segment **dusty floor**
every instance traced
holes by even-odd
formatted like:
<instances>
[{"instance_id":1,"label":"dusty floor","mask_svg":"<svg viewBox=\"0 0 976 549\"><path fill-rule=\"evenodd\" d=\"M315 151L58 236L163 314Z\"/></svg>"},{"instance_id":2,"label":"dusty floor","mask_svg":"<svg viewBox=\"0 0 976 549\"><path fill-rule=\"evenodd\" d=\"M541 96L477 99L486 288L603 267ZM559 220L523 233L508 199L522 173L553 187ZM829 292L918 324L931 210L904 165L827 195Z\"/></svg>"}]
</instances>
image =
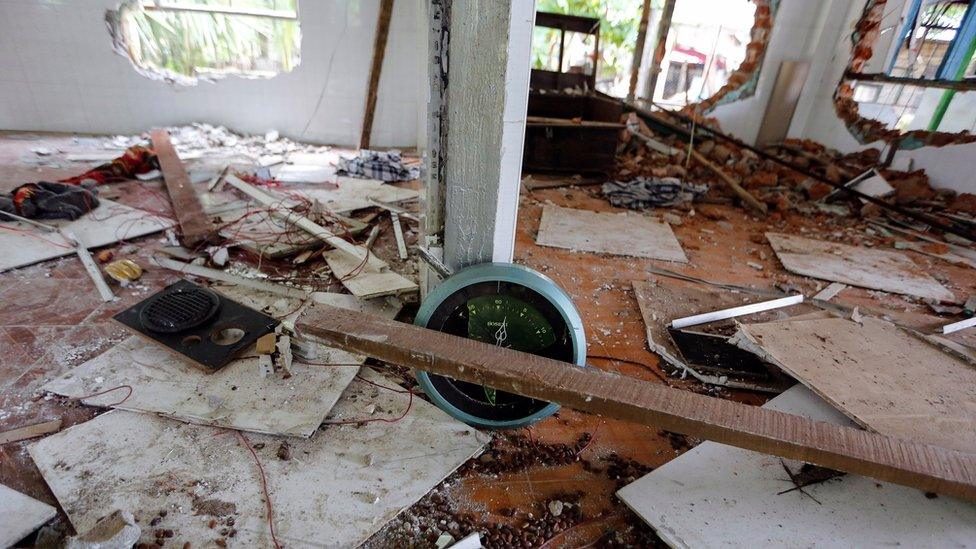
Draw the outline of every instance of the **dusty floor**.
<instances>
[{"instance_id":1,"label":"dusty floor","mask_svg":"<svg viewBox=\"0 0 976 549\"><path fill-rule=\"evenodd\" d=\"M646 547L654 538L626 509L612 494L626 479L669 461L688 448L688 441L646 426L565 410L539 424L500 437L489 457L477 459L371 540L372 547L407 545L407 539L429 545L433 527L423 523L423 516L443 517L464 517L457 528L492 526L501 540L512 539L500 525L529 526L548 547L612 546L618 540ZM616 210L597 194L598 187L522 191L515 261L546 273L572 295L583 317L592 365L627 376L699 390L704 387L669 377L647 347L644 326L630 284L635 280L657 279L663 290L678 295L692 283L656 276L647 267L665 268L714 281L772 289L776 283L793 286L809 296L827 283L787 274L761 236L767 229L849 242L871 240L855 222L823 216L813 219L791 214L775 221L760 221L729 205L697 206L695 216L681 211L683 223L673 229L691 262L685 265L540 247L534 242L543 203L602 211ZM119 302L103 305L78 260L71 256L0 275L0 431L57 418L64 419L64 427L91 419L99 410L36 392L43 383L119 343L127 335L109 317L179 278L175 273L149 268L138 286L118 290ZM848 287L833 301L883 313L902 323L927 330L957 319L935 315L926 304L894 295ZM0 191L25 182L75 175L87 169L85 164L67 164L58 169L26 166L20 158L42 142L20 134L0 137ZM26 451L27 441L0 446L0 483L44 501L57 505ZM976 288L976 271L910 252L904 252L958 296L968 297ZM166 210L165 194L159 182L111 184L103 194L124 203L157 211ZM579 510L539 526L531 522L550 514L547 504L551 501L580 502ZM129 256L145 267L153 247L161 246L160 234L133 241L137 246ZM754 404L761 404L768 397L754 393L711 390L715 394ZM392 231L385 230L376 248L385 261L395 257ZM42 144L72 150L72 138L46 136ZM515 454L539 457L539 461L509 467ZM56 521L56 529L70 529L62 513ZM956 338L973 345L973 336L963 333ZM123 245L115 245L116 257L125 257Z\"/></svg>"}]
</instances>

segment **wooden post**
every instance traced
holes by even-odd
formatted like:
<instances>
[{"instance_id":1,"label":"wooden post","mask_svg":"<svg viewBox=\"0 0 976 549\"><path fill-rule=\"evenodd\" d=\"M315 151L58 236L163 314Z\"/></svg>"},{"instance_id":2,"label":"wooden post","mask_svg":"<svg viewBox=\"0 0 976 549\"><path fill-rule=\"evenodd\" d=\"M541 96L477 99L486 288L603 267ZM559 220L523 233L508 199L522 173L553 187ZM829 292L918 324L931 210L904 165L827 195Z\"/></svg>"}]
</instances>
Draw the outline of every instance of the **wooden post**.
<instances>
[{"instance_id":1,"label":"wooden post","mask_svg":"<svg viewBox=\"0 0 976 549\"><path fill-rule=\"evenodd\" d=\"M187 172L170 141L168 133L163 129L154 129L151 133L151 140L180 229L180 243L189 248L194 248L210 239L215 233L214 226L204 212L200 201L189 179Z\"/></svg>"},{"instance_id":2,"label":"wooden post","mask_svg":"<svg viewBox=\"0 0 976 549\"><path fill-rule=\"evenodd\" d=\"M364 114L361 137L359 146L362 150L370 148L371 133L377 99L377 94L389 31L392 14L394 0L382 0L376 27L376 31L373 49L373 56L370 70L366 103Z\"/></svg>"},{"instance_id":3,"label":"wooden post","mask_svg":"<svg viewBox=\"0 0 976 549\"><path fill-rule=\"evenodd\" d=\"M648 23L651 7L651 0L644 0L632 64L631 73L627 97L628 101L633 101L635 94L641 66L645 46Z\"/></svg>"},{"instance_id":4,"label":"wooden post","mask_svg":"<svg viewBox=\"0 0 976 549\"><path fill-rule=\"evenodd\" d=\"M646 90L644 95L649 100L653 100L659 75L662 71L662 63L664 58L668 34L669 32L675 6L676 0L666 0L658 27L654 53Z\"/></svg>"},{"instance_id":5,"label":"wooden post","mask_svg":"<svg viewBox=\"0 0 976 549\"><path fill-rule=\"evenodd\" d=\"M976 455L897 439L854 428L838 426L772 410L751 406L606 372L592 367L583 367L353 311L318 304L326 309L313 325L299 324L298 330L340 348L388 362L572 407L578 410L631 421L755 451L806 462L976 502Z\"/></svg>"}]
</instances>

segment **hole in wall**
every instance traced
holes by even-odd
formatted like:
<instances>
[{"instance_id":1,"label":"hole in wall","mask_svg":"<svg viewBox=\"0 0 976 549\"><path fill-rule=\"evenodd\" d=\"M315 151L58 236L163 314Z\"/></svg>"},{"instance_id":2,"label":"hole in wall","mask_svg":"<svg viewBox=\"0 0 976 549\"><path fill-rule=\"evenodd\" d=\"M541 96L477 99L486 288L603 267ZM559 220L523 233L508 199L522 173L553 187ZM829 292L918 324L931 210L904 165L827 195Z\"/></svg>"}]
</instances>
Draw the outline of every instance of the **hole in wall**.
<instances>
[{"instance_id":1,"label":"hole in wall","mask_svg":"<svg viewBox=\"0 0 976 549\"><path fill-rule=\"evenodd\" d=\"M249 78L270 78L278 74L289 72L300 64L300 26L298 16L298 0L125 0L117 9L106 12L106 21L116 52L128 58L139 73L150 78L185 85L193 85L202 80L212 81L230 76Z\"/></svg>"},{"instance_id":2,"label":"hole in wall","mask_svg":"<svg viewBox=\"0 0 976 549\"><path fill-rule=\"evenodd\" d=\"M976 142L976 56L976 6L969 0L868 0L851 36L852 54L844 75L834 95L835 110L853 136L864 144L880 140L895 144L902 149Z\"/></svg>"}]
</instances>

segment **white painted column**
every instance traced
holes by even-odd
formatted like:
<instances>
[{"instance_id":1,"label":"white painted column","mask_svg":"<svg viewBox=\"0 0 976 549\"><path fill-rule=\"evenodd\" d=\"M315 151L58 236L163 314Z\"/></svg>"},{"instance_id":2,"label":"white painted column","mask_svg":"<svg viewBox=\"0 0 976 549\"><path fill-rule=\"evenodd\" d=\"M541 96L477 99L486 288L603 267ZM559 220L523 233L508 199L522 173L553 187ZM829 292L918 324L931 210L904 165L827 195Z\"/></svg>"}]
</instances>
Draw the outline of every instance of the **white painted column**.
<instances>
[{"instance_id":1,"label":"white painted column","mask_svg":"<svg viewBox=\"0 0 976 549\"><path fill-rule=\"evenodd\" d=\"M510 262L513 256L529 83L531 42L535 15L535 0L455 0L450 4L448 60L446 99L446 137L443 150L444 220L444 261L454 269L491 261Z\"/></svg>"}]
</instances>

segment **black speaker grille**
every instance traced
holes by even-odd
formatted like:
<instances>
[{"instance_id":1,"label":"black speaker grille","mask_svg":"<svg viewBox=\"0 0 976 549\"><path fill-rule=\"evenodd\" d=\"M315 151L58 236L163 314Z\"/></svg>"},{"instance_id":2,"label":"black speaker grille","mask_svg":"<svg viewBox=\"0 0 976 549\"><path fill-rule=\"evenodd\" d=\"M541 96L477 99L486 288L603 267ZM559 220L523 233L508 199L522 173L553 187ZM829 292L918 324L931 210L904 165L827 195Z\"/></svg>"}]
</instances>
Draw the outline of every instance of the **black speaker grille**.
<instances>
[{"instance_id":1,"label":"black speaker grille","mask_svg":"<svg viewBox=\"0 0 976 549\"><path fill-rule=\"evenodd\" d=\"M174 291L161 294L144 306L140 312L139 318L142 325L145 329L160 333L175 333L198 326L211 318L218 310L220 303L219 297L212 291L202 288L179 288Z\"/></svg>"}]
</instances>

